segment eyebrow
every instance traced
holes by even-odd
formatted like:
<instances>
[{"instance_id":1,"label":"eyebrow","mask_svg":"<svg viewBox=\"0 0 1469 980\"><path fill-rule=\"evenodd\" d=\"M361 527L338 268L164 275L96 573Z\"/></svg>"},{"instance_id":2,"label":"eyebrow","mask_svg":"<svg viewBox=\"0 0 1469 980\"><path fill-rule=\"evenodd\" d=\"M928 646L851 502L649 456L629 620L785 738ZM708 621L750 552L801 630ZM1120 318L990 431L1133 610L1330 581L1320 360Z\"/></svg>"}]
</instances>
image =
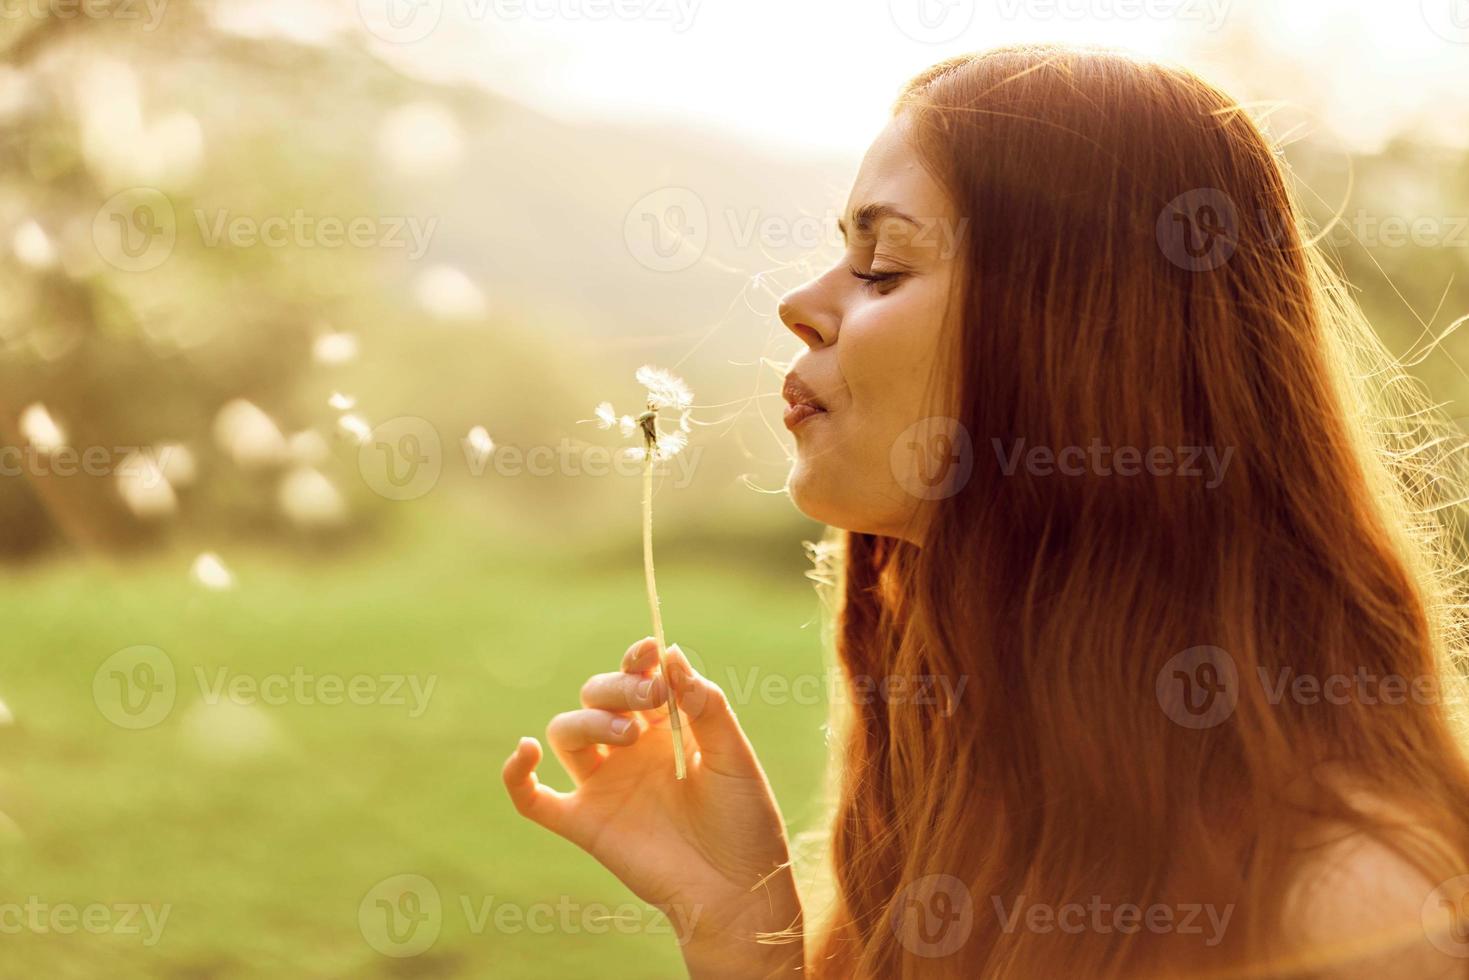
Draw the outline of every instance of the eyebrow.
<instances>
[{"instance_id":1,"label":"eyebrow","mask_svg":"<svg viewBox=\"0 0 1469 980\"><path fill-rule=\"evenodd\" d=\"M852 224L860 231L865 232L870 231L873 225L884 218L892 217L905 221L916 227L920 227L919 222L889 203L874 202L863 205L853 211ZM839 218L837 224L845 241L848 236L848 226L846 220Z\"/></svg>"}]
</instances>

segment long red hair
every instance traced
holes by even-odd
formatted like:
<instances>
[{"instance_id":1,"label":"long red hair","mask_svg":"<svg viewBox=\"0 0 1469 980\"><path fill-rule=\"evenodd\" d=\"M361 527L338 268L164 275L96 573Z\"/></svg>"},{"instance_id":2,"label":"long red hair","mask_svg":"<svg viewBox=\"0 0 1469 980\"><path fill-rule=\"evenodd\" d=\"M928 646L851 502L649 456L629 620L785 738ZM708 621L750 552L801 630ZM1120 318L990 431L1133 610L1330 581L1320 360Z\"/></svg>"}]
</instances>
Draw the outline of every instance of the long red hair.
<instances>
[{"instance_id":1,"label":"long red hair","mask_svg":"<svg viewBox=\"0 0 1469 980\"><path fill-rule=\"evenodd\" d=\"M943 677L954 697L884 699L854 685L844 725L832 846L835 899L810 948L814 975L875 977L1258 976L1283 973L1280 926L1307 832L1332 820L1373 833L1438 881L1469 869L1469 778L1455 714L1461 628L1452 564L1455 480L1445 426L1368 328L1316 248L1304 241L1282 164L1252 119L1221 92L1187 72L1100 51L1021 46L945 61L914 78L897 103L918 153L966 221L957 331L945 364L956 418L973 439L973 471L959 492L930 506L921 545L860 533L844 534L835 645L848 678ZM1006 929L1002 910L1092 900L1234 909L1219 945L1174 933ZM1174 474L1060 473L1003 465L1019 439L1027 446L1206 447L1233 454L1218 483ZM1158 677L1180 654L1203 646L1222 651L1237 674L1235 710L1219 724L1187 728L1164 710ZM1394 704L1271 696L1275 677L1364 677L1433 678L1438 695ZM927 900L961 882L971 917L953 951L905 936L906 903ZM1193 218L1203 202L1228 256L1172 252L1169 208ZM1389 804L1397 823L1359 804L1350 786Z\"/></svg>"}]
</instances>

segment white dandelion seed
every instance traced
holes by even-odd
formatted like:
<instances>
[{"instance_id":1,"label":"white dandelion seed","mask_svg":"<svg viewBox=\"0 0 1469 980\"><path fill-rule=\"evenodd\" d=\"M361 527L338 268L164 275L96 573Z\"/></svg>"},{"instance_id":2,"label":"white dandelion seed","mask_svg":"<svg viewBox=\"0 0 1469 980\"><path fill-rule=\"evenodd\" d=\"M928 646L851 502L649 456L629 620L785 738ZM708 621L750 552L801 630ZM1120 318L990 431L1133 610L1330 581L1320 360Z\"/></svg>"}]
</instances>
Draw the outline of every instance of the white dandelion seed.
<instances>
[{"instance_id":1,"label":"white dandelion seed","mask_svg":"<svg viewBox=\"0 0 1469 980\"><path fill-rule=\"evenodd\" d=\"M206 588L217 591L227 590L234 586L234 576L215 552L204 552L197 556L191 568L191 575L197 582Z\"/></svg>"},{"instance_id":2,"label":"white dandelion seed","mask_svg":"<svg viewBox=\"0 0 1469 980\"><path fill-rule=\"evenodd\" d=\"M318 336L313 343L313 356L318 363L332 365L347 363L355 359L358 354L358 342L354 335L344 332L328 332Z\"/></svg>"},{"instance_id":3,"label":"white dandelion seed","mask_svg":"<svg viewBox=\"0 0 1469 980\"><path fill-rule=\"evenodd\" d=\"M475 462L483 462L492 454L495 448L495 443L485 427L476 425L468 432L465 443L472 457Z\"/></svg>"},{"instance_id":4,"label":"white dandelion seed","mask_svg":"<svg viewBox=\"0 0 1469 980\"><path fill-rule=\"evenodd\" d=\"M363 418L354 414L348 414L341 417L338 422L340 430L360 445L365 445L371 440L372 428Z\"/></svg>"},{"instance_id":5,"label":"white dandelion seed","mask_svg":"<svg viewBox=\"0 0 1469 980\"><path fill-rule=\"evenodd\" d=\"M44 452L53 452L63 447L66 443L66 438L62 429L54 420L44 405L40 403L33 403L20 414L19 427L22 434L31 445Z\"/></svg>"},{"instance_id":6,"label":"white dandelion seed","mask_svg":"<svg viewBox=\"0 0 1469 980\"><path fill-rule=\"evenodd\" d=\"M693 394L683 381L666 370L644 365L635 372L635 379L647 388L650 407L661 409L669 408L679 410L688 409L692 405Z\"/></svg>"}]
</instances>

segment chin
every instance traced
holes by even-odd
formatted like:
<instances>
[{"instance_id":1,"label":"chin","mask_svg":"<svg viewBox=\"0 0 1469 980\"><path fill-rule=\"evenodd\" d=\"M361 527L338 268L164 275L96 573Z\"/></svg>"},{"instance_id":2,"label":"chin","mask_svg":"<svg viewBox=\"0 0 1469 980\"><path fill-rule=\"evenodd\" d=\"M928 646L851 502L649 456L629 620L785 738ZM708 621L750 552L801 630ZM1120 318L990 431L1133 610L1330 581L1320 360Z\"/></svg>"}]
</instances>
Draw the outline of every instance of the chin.
<instances>
[{"instance_id":1,"label":"chin","mask_svg":"<svg viewBox=\"0 0 1469 980\"><path fill-rule=\"evenodd\" d=\"M836 488L828 475L824 475L808 461L798 456L786 481L786 489L793 503L802 514L816 521L841 528L847 528L847 523Z\"/></svg>"},{"instance_id":2,"label":"chin","mask_svg":"<svg viewBox=\"0 0 1469 980\"><path fill-rule=\"evenodd\" d=\"M798 457L787 479L786 488L791 500L800 512L811 519L838 529L861 533L889 536L905 536L895 528L903 526L903 516L875 513L870 503L854 498L851 474L834 473L813 465L810 461Z\"/></svg>"}]
</instances>

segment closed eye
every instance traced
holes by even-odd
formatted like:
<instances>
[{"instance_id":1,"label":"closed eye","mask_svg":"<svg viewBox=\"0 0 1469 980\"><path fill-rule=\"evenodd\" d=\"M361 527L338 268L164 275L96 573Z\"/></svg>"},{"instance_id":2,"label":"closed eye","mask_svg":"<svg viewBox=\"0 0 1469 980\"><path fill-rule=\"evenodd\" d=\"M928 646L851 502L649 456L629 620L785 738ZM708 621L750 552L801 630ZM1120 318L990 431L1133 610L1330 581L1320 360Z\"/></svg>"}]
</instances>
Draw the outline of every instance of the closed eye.
<instances>
[{"instance_id":1,"label":"closed eye","mask_svg":"<svg viewBox=\"0 0 1469 980\"><path fill-rule=\"evenodd\" d=\"M893 271L865 273L850 265L849 270L853 277L863 282L866 288L873 288L883 293L891 290L883 286L892 287L907 274L902 271Z\"/></svg>"}]
</instances>

